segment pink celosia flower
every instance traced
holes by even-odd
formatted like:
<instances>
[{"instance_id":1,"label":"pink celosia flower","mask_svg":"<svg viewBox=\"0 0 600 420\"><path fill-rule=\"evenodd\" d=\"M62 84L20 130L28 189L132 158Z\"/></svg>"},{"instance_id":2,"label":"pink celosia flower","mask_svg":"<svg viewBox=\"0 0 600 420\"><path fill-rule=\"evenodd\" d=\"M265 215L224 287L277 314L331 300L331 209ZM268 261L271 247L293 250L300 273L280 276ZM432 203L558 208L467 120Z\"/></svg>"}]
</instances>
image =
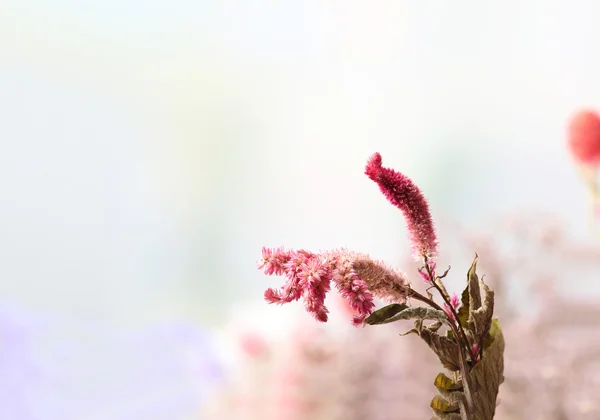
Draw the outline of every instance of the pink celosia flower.
<instances>
[{"instance_id":1,"label":"pink celosia flower","mask_svg":"<svg viewBox=\"0 0 600 420\"><path fill-rule=\"evenodd\" d=\"M392 204L401 210L407 222L409 237L416 257L434 257L437 253L437 237L427 201L417 186L406 176L391 169L382 167L382 156L376 152L369 160L366 167L365 174L379 185L381 191Z\"/></svg>"},{"instance_id":2,"label":"pink celosia flower","mask_svg":"<svg viewBox=\"0 0 600 420\"><path fill-rule=\"evenodd\" d=\"M450 306L446 303L443 304L443 309L446 314L452 321L456 322L456 318L453 313Z\"/></svg>"},{"instance_id":3,"label":"pink celosia flower","mask_svg":"<svg viewBox=\"0 0 600 420\"><path fill-rule=\"evenodd\" d=\"M436 262L432 260L427 260L427 261L426 265L427 265L429 269L428 271L426 266L425 266L419 268L418 271L420 275L424 282L428 284L432 284L434 279L436 278Z\"/></svg>"},{"instance_id":4,"label":"pink celosia flower","mask_svg":"<svg viewBox=\"0 0 600 420\"><path fill-rule=\"evenodd\" d=\"M596 112L589 110L581 110L574 115L571 120L568 129L568 144L575 159L579 162L585 164L590 164L594 165L600 163L600 117Z\"/></svg>"},{"instance_id":5,"label":"pink celosia flower","mask_svg":"<svg viewBox=\"0 0 600 420\"><path fill-rule=\"evenodd\" d=\"M452 309L457 310L461 303L459 297L454 293L453 293L450 298L450 306L446 303L444 303L443 307L444 311L449 318L456 322L456 318Z\"/></svg>"},{"instance_id":6,"label":"pink celosia flower","mask_svg":"<svg viewBox=\"0 0 600 420\"><path fill-rule=\"evenodd\" d=\"M397 302L404 302L407 297L408 281L401 273L388 267L382 262L374 261L366 255L356 253L343 249L317 254L303 250L265 249L259 267L267 274L283 274L288 278L281 291L270 288L265 292L265 299L270 303L284 304L303 297L305 307L318 321L325 322L328 318L328 311L324 304L326 293L330 290L332 280L341 295L356 313L353 319L354 325L361 325L375 307L374 296Z\"/></svg>"},{"instance_id":7,"label":"pink celosia flower","mask_svg":"<svg viewBox=\"0 0 600 420\"><path fill-rule=\"evenodd\" d=\"M259 269L261 269L268 275L276 274L281 275L285 270L285 265L290 259L290 255L283 250L283 248L271 249L264 247L262 249L262 258L259 263Z\"/></svg>"},{"instance_id":8,"label":"pink celosia flower","mask_svg":"<svg viewBox=\"0 0 600 420\"><path fill-rule=\"evenodd\" d=\"M313 257L304 264L302 264L301 269L298 274L300 280L299 284L300 288L305 290L305 304L306 308L309 312L313 313L316 319L322 322L326 322L328 318L328 311L324 304L326 294L330 289L331 276L328 267L324 266L322 261L318 258Z\"/></svg>"},{"instance_id":9,"label":"pink celosia flower","mask_svg":"<svg viewBox=\"0 0 600 420\"><path fill-rule=\"evenodd\" d=\"M410 287L410 284L403 273L386 265L383 261L374 261L365 255L356 255L352 266L360 278L366 279L369 290L378 297L390 302L402 303L406 301L407 297L407 292Z\"/></svg>"},{"instance_id":10,"label":"pink celosia flower","mask_svg":"<svg viewBox=\"0 0 600 420\"><path fill-rule=\"evenodd\" d=\"M479 345L480 344L476 343L473 345L472 352L472 357L473 359L477 359L478 357L479 349Z\"/></svg>"},{"instance_id":11,"label":"pink celosia flower","mask_svg":"<svg viewBox=\"0 0 600 420\"><path fill-rule=\"evenodd\" d=\"M432 284L432 281L429 274L425 268L424 267L420 267L418 270L419 273L423 281L428 284Z\"/></svg>"},{"instance_id":12,"label":"pink celosia flower","mask_svg":"<svg viewBox=\"0 0 600 420\"><path fill-rule=\"evenodd\" d=\"M450 302L451 306L456 310L458 309L461 303L460 299L456 293L454 293L451 295Z\"/></svg>"}]
</instances>

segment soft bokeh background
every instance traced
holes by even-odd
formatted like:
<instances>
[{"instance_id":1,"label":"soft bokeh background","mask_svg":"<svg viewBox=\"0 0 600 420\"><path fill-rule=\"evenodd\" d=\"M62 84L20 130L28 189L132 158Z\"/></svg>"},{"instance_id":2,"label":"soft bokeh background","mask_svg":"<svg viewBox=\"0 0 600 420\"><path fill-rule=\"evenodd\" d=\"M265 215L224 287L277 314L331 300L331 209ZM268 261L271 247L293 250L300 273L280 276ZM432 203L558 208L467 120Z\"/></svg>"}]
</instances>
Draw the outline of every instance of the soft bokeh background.
<instances>
[{"instance_id":1,"label":"soft bokeh background","mask_svg":"<svg viewBox=\"0 0 600 420\"><path fill-rule=\"evenodd\" d=\"M177 1L0 1L0 299L13 325L29 324L22 317L49 319L67 331L29 345L45 355L51 340L72 340L84 366L103 363L101 371L125 380L135 375L140 383L193 381L180 395L199 389L214 369L193 370L199 360L211 364L203 337L219 332L232 315L258 306L267 318L294 310L262 305L262 290L274 282L254 269L262 245L322 249L344 245L399 264L407 250L403 220L362 173L367 157L381 151L385 164L406 172L425 190L441 230L442 253L454 244L444 233L457 224L476 232L496 220L526 211L552 215L564 222L570 235L595 247L598 237L589 223L585 191L565 146L565 126L570 115L581 106L600 107L600 56L593 51L600 34L597 21L600 5L594 1L470 1L455 2L231 0ZM149 356L147 340L130 336L164 327L189 329L199 339L155 339L166 348L161 356ZM177 358L178 352L195 353L198 360L170 369L127 369L135 358ZM600 288L593 277L579 276L557 286L566 294L598 300ZM122 355L118 363L89 349L75 331L89 330L82 321L97 325L97 346ZM112 411L93 413L100 418L136 418L108 395L103 403L89 400L88 413L109 405ZM84 389L95 373L63 379ZM157 418L185 418L195 415L190 410ZM460 275L468 266L468 260L452 262ZM44 397L26 394L25 406ZM69 389L54 399L76 398ZM83 418L71 412L54 418Z\"/></svg>"}]
</instances>

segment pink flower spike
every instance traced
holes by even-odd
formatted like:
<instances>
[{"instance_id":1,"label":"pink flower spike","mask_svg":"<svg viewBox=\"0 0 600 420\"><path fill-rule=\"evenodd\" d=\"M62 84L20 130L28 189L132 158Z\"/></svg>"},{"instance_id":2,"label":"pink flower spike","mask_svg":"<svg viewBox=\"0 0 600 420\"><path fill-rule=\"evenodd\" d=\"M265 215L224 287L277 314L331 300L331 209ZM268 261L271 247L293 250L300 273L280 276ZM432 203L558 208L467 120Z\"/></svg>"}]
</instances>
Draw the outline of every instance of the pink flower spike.
<instances>
[{"instance_id":1,"label":"pink flower spike","mask_svg":"<svg viewBox=\"0 0 600 420\"><path fill-rule=\"evenodd\" d=\"M427 270L424 269L424 267L422 267L418 269L418 271L419 273L424 282L428 284L432 284L432 281L427 271Z\"/></svg>"},{"instance_id":2,"label":"pink flower spike","mask_svg":"<svg viewBox=\"0 0 600 420\"><path fill-rule=\"evenodd\" d=\"M410 241L414 251L415 257L433 257L437 255L437 237L427 201L417 186L406 176L391 169L382 167L382 156L376 152L369 160L366 166L365 174L379 185L381 191L392 204L401 210L407 222Z\"/></svg>"},{"instance_id":3,"label":"pink flower spike","mask_svg":"<svg viewBox=\"0 0 600 420\"><path fill-rule=\"evenodd\" d=\"M456 322L456 319L453 312L452 311L451 307L446 303L444 303L443 309L446 314L452 321Z\"/></svg>"},{"instance_id":4,"label":"pink flower spike","mask_svg":"<svg viewBox=\"0 0 600 420\"><path fill-rule=\"evenodd\" d=\"M427 262L428 268L429 266L429 270L432 274L434 278L436 276L436 272L437 264L435 261L428 259Z\"/></svg>"},{"instance_id":5,"label":"pink flower spike","mask_svg":"<svg viewBox=\"0 0 600 420\"><path fill-rule=\"evenodd\" d=\"M473 359L476 359L478 355L479 351L479 346L476 342L473 346L472 351L472 355Z\"/></svg>"},{"instance_id":6,"label":"pink flower spike","mask_svg":"<svg viewBox=\"0 0 600 420\"><path fill-rule=\"evenodd\" d=\"M286 251L265 249L261 268L268 272L278 273L283 270L287 280L280 290L270 288L265 291L264 297L267 302L278 304L288 303L303 297L306 310L319 321L326 322L328 318L328 311L325 305L326 294L330 291L332 280L342 297L353 311L353 325L362 325L375 308L375 297L399 303L406 302L409 296L410 284L404 274L379 261L372 260L369 256L341 249L326 252L318 254L303 250L294 250Z\"/></svg>"},{"instance_id":7,"label":"pink flower spike","mask_svg":"<svg viewBox=\"0 0 600 420\"><path fill-rule=\"evenodd\" d=\"M456 293L453 293L450 299L450 303L452 307L456 310L457 310L461 303L460 299L457 295Z\"/></svg>"}]
</instances>

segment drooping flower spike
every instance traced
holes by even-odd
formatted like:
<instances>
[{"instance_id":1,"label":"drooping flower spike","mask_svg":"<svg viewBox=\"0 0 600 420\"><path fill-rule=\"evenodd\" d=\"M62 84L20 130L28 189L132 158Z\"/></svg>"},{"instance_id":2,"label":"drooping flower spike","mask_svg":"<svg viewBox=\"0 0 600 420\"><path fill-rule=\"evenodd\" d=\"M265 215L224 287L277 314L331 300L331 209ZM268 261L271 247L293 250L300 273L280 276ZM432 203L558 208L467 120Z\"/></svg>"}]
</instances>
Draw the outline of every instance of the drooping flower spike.
<instances>
[{"instance_id":1,"label":"drooping flower spike","mask_svg":"<svg viewBox=\"0 0 600 420\"><path fill-rule=\"evenodd\" d=\"M326 322L328 318L328 311L324 304L326 293L330 291L332 281L340 294L357 314L352 321L356 326L361 325L375 307L374 298L378 297L390 301L405 302L410 286L404 275L381 262L372 260L366 255L342 249L317 254L303 250L286 250L282 248L273 249L263 248L263 256L258 266L267 274L283 274L288 278L281 290L267 289L264 296L268 303L284 304L304 298L305 309L319 321Z\"/></svg>"}]
</instances>

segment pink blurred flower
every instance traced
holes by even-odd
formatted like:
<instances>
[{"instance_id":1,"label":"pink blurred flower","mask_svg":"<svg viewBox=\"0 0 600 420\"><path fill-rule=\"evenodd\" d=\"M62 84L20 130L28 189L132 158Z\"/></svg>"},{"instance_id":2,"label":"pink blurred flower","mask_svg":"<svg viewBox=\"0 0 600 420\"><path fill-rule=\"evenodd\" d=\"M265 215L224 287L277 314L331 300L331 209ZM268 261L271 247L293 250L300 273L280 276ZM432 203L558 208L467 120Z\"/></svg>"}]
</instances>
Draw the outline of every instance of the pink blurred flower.
<instances>
[{"instance_id":1,"label":"pink blurred flower","mask_svg":"<svg viewBox=\"0 0 600 420\"><path fill-rule=\"evenodd\" d=\"M568 127L568 144L572 154L579 163L595 165L600 162L600 116L592 110L584 109L576 113L571 120Z\"/></svg>"},{"instance_id":2,"label":"pink blurred flower","mask_svg":"<svg viewBox=\"0 0 600 420\"><path fill-rule=\"evenodd\" d=\"M382 167L382 156L377 152L369 159L364 173L379 185L381 191L392 204L401 210L407 222L410 240L416 257L434 257L437 253L437 237L427 201L417 186L406 176L391 169Z\"/></svg>"},{"instance_id":3,"label":"pink blurred flower","mask_svg":"<svg viewBox=\"0 0 600 420\"><path fill-rule=\"evenodd\" d=\"M252 358L257 358L263 356L268 350L268 346L265 339L261 335L257 333L246 333L240 337L239 342L241 348L243 352Z\"/></svg>"}]
</instances>

